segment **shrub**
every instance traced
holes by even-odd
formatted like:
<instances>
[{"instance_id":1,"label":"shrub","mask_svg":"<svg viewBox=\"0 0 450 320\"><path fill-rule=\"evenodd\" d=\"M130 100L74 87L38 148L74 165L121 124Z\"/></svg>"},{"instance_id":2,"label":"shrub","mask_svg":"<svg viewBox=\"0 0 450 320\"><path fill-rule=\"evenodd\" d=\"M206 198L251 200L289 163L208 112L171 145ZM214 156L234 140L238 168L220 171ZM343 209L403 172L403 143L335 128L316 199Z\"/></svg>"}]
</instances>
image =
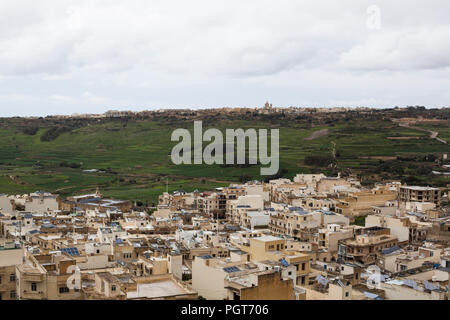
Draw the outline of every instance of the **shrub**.
<instances>
[{"instance_id":1,"label":"shrub","mask_svg":"<svg viewBox=\"0 0 450 320\"><path fill-rule=\"evenodd\" d=\"M41 137L41 141L45 142L49 142L54 140L60 135L66 132L68 132L72 130L68 127L63 126L61 127L54 127L46 131Z\"/></svg>"},{"instance_id":2,"label":"shrub","mask_svg":"<svg viewBox=\"0 0 450 320\"><path fill-rule=\"evenodd\" d=\"M59 166L62 167L69 167L69 163L66 161L64 161L60 163Z\"/></svg>"},{"instance_id":3,"label":"shrub","mask_svg":"<svg viewBox=\"0 0 450 320\"><path fill-rule=\"evenodd\" d=\"M39 128L40 127L34 126L32 127L27 127L22 130L23 133L27 135L33 136L34 135L38 132Z\"/></svg>"},{"instance_id":4,"label":"shrub","mask_svg":"<svg viewBox=\"0 0 450 320\"><path fill-rule=\"evenodd\" d=\"M334 161L333 157L329 156L313 155L309 156L306 156L304 160L304 164L307 165L322 167L326 167L329 165L334 163Z\"/></svg>"}]
</instances>

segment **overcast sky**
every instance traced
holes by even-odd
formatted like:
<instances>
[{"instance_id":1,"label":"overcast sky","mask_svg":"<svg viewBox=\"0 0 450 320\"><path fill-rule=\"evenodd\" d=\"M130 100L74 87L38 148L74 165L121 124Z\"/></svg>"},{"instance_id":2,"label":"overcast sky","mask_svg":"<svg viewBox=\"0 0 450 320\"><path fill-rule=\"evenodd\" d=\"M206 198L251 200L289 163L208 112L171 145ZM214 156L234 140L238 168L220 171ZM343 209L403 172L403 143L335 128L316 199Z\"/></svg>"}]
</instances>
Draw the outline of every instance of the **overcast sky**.
<instances>
[{"instance_id":1,"label":"overcast sky","mask_svg":"<svg viewBox=\"0 0 450 320\"><path fill-rule=\"evenodd\" d=\"M299 106L359 106L382 107L416 105L439 107L450 106L450 0L370 1L360 0L321 1L283 0L179 0L77 0L16 0L0 2L0 116L17 116L84 113L101 113L111 109L130 110L189 107L260 107L268 100L278 107Z\"/></svg>"}]
</instances>

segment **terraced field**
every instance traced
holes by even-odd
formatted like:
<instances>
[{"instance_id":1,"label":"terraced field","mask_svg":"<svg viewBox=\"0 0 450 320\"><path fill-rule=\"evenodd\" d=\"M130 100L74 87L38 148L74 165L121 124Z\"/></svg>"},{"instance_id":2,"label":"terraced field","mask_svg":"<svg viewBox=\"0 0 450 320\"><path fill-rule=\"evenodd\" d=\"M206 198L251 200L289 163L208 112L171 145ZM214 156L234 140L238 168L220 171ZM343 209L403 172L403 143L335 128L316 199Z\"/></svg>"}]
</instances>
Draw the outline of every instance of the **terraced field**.
<instances>
[{"instance_id":1,"label":"terraced field","mask_svg":"<svg viewBox=\"0 0 450 320\"><path fill-rule=\"evenodd\" d=\"M42 190L59 193L64 196L91 191L98 187L107 196L144 201L150 204L156 201L158 195L166 189L167 178L169 190L205 190L250 178L261 179L259 165L226 167L218 165L174 165L170 160L171 149L177 143L170 141L172 131L180 127L193 128L193 122L129 121L125 124L114 121L83 126L61 134L54 140L43 142L41 138L50 128L40 128L35 135L27 135L11 122L5 120L0 123L0 192L11 194ZM449 178L432 176L425 168L422 175L416 170L433 166L433 162L419 160L431 154L438 158L444 153L450 154L450 147L430 138L428 133L400 126L388 120L362 121L357 120L323 125L306 124L291 120L276 125L269 121L225 120L213 124L224 132L225 128L280 128L280 168L285 176L291 178L298 172L324 172L335 175L338 171L357 174L364 180L373 181L396 178L400 180L413 175L418 184L433 185L445 185ZM312 155L333 158L333 142L335 146L335 166L304 165L305 158ZM446 123L432 126L443 137L450 137L449 127ZM373 157L399 157L404 160L384 161ZM393 137L417 137L413 139L390 139ZM402 172L389 169L403 166ZM90 169L97 169L104 172L84 172ZM213 126L204 125L203 131Z\"/></svg>"}]
</instances>

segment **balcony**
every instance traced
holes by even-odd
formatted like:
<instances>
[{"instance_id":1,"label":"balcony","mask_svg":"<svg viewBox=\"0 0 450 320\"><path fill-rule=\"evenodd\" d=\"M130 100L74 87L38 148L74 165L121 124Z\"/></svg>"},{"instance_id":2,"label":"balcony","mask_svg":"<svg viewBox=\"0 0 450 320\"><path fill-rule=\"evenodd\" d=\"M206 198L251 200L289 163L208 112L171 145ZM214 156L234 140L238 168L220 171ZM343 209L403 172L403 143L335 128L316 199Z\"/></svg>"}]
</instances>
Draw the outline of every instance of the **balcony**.
<instances>
[{"instance_id":1,"label":"balcony","mask_svg":"<svg viewBox=\"0 0 450 320\"><path fill-rule=\"evenodd\" d=\"M44 274L24 274L22 277L22 278L24 281L33 282L42 282L44 279Z\"/></svg>"},{"instance_id":2,"label":"balcony","mask_svg":"<svg viewBox=\"0 0 450 320\"><path fill-rule=\"evenodd\" d=\"M36 291L24 290L19 298L24 299L38 300L45 299L45 293L41 291Z\"/></svg>"}]
</instances>

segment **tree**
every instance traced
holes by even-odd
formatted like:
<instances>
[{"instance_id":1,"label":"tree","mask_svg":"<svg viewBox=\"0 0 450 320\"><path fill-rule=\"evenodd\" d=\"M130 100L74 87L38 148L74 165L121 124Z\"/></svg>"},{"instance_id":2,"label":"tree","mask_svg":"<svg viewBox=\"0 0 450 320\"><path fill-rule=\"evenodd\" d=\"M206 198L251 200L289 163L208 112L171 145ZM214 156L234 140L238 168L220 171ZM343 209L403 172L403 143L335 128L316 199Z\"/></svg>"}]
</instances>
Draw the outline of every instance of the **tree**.
<instances>
[{"instance_id":1,"label":"tree","mask_svg":"<svg viewBox=\"0 0 450 320\"><path fill-rule=\"evenodd\" d=\"M304 159L304 164L306 165L322 167L326 167L331 164L335 163L335 161L333 158L333 157L325 155L312 155L310 156L306 156Z\"/></svg>"},{"instance_id":2,"label":"tree","mask_svg":"<svg viewBox=\"0 0 450 320\"><path fill-rule=\"evenodd\" d=\"M39 128L40 127L34 126L30 127L27 127L22 130L23 133L27 135L33 136L38 132Z\"/></svg>"},{"instance_id":3,"label":"tree","mask_svg":"<svg viewBox=\"0 0 450 320\"><path fill-rule=\"evenodd\" d=\"M239 181L242 183L245 183L251 180L253 178L249 175L247 174L243 174L239 177Z\"/></svg>"}]
</instances>

